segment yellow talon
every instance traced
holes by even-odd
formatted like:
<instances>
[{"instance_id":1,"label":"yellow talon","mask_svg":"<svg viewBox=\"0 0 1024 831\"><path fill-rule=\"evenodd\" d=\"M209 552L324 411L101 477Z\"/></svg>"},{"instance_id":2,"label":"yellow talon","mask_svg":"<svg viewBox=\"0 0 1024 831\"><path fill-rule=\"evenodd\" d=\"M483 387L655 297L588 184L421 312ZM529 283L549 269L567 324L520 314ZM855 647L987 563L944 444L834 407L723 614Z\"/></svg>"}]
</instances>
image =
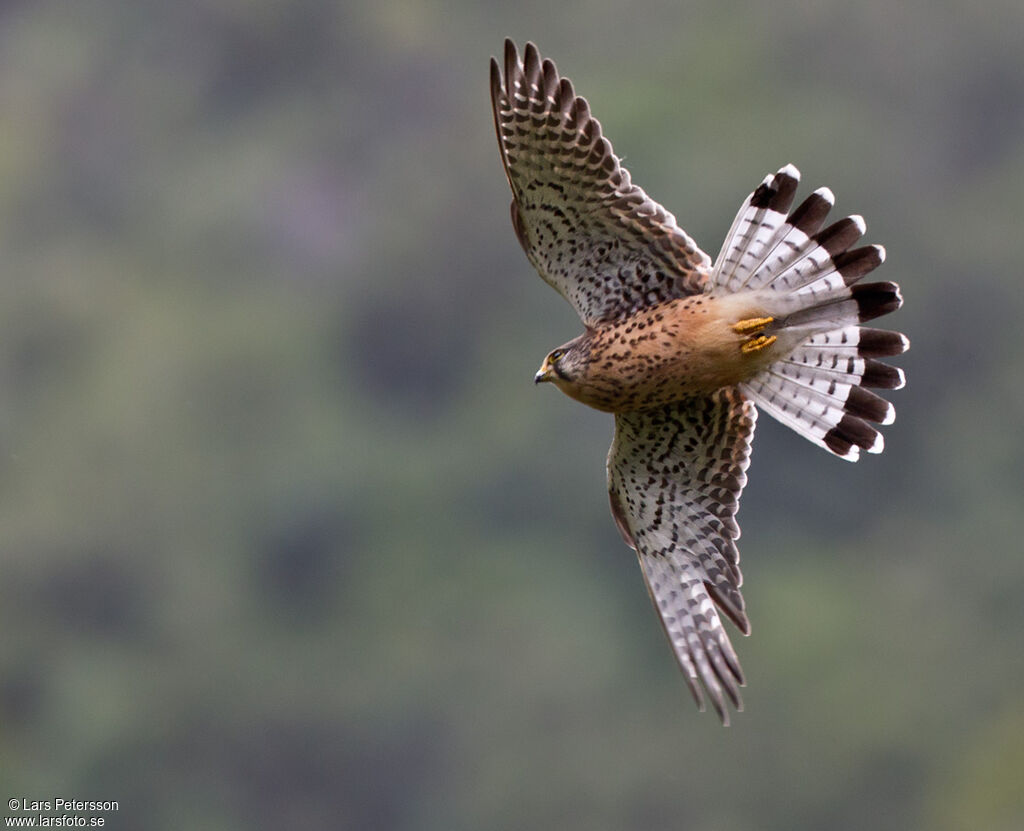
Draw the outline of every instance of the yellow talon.
<instances>
[{"instance_id":1,"label":"yellow talon","mask_svg":"<svg viewBox=\"0 0 1024 831\"><path fill-rule=\"evenodd\" d=\"M741 335L753 334L762 330L774 321L774 317L762 317L758 318L752 318L739 321L732 326L733 331Z\"/></svg>"},{"instance_id":2,"label":"yellow talon","mask_svg":"<svg viewBox=\"0 0 1024 831\"><path fill-rule=\"evenodd\" d=\"M761 335L743 343L740 348L744 354L751 354L765 349L769 347L777 340L777 336L773 335L769 336Z\"/></svg>"}]
</instances>

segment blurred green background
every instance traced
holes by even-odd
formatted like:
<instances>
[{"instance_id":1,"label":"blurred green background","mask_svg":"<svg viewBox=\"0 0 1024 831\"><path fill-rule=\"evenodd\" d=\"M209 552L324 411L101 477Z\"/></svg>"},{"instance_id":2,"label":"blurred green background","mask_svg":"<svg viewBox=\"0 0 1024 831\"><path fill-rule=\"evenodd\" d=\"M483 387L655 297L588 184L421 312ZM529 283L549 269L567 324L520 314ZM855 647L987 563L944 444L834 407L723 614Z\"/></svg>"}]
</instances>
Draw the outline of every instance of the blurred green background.
<instances>
[{"instance_id":1,"label":"blurred green background","mask_svg":"<svg viewBox=\"0 0 1024 831\"><path fill-rule=\"evenodd\" d=\"M204 0L109 2L26 0L0 6L0 797L118 799L107 826L128 829L689 829L909 829L1009 831L1024 828L1024 558L1021 551L1024 425L1020 199L1024 188L1024 6L1018 0L599 2ZM734 638L748 677L747 709L727 731L694 709L648 601L637 565L608 516L603 469L612 421L530 381L544 353L580 331L572 310L535 276L513 237L489 107L487 62L507 36L535 40L588 99L633 175L714 256L741 200L766 174L791 161L804 172L803 194L826 183L838 194L837 212L863 214L908 302L892 322L913 340L885 455L846 466L763 416L742 511L745 591L755 636Z\"/></svg>"}]
</instances>

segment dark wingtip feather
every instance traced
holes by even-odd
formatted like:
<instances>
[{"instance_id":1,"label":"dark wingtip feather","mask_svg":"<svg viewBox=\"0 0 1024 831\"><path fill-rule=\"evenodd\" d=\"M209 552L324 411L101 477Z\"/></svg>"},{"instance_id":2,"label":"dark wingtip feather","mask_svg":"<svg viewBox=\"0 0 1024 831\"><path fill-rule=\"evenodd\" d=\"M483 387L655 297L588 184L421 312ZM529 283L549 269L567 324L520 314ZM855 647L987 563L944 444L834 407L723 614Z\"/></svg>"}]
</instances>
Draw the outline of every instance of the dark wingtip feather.
<instances>
[{"instance_id":1,"label":"dark wingtip feather","mask_svg":"<svg viewBox=\"0 0 1024 831\"><path fill-rule=\"evenodd\" d=\"M834 265L843 278L846 285L852 285L884 262L884 249L876 245L870 245L848 250L833 256Z\"/></svg>"},{"instance_id":2,"label":"dark wingtip feather","mask_svg":"<svg viewBox=\"0 0 1024 831\"><path fill-rule=\"evenodd\" d=\"M735 687L735 683L740 687L747 685L737 657L731 647L727 639L723 638L723 642L721 645L721 652L732 678L722 676L723 683L728 687ZM742 709L742 702L740 698L738 688L734 688L733 692L735 696L734 703L738 708Z\"/></svg>"},{"instance_id":3,"label":"dark wingtip feather","mask_svg":"<svg viewBox=\"0 0 1024 831\"><path fill-rule=\"evenodd\" d=\"M840 456L849 458L854 446L870 451L875 448L880 439L880 434L859 417L847 414L842 420L825 435L824 442L830 450Z\"/></svg>"},{"instance_id":4,"label":"dark wingtip feather","mask_svg":"<svg viewBox=\"0 0 1024 831\"><path fill-rule=\"evenodd\" d=\"M867 358L888 357L904 353L909 347L909 341L902 333L865 327L861 327L859 331L858 354L862 357Z\"/></svg>"},{"instance_id":5,"label":"dark wingtip feather","mask_svg":"<svg viewBox=\"0 0 1024 831\"><path fill-rule=\"evenodd\" d=\"M502 84L501 71L497 59L492 56L490 60L490 84L492 105L497 114L498 103L501 92Z\"/></svg>"},{"instance_id":6,"label":"dark wingtip feather","mask_svg":"<svg viewBox=\"0 0 1024 831\"><path fill-rule=\"evenodd\" d=\"M753 193L750 200L750 206L760 209L766 208L781 213L788 211L796 191L799 181L799 174L795 167L788 165L776 173L771 180L763 182Z\"/></svg>"},{"instance_id":7,"label":"dark wingtip feather","mask_svg":"<svg viewBox=\"0 0 1024 831\"><path fill-rule=\"evenodd\" d=\"M713 584L706 581L704 584L710 595L716 604L733 622L744 635L749 635L751 630L749 620L744 610L742 596L734 589L729 593L720 590Z\"/></svg>"},{"instance_id":8,"label":"dark wingtip feather","mask_svg":"<svg viewBox=\"0 0 1024 831\"><path fill-rule=\"evenodd\" d=\"M542 64L544 87L544 95L552 101L556 101L556 96L559 84L559 78L556 66L550 59L545 59Z\"/></svg>"},{"instance_id":9,"label":"dark wingtip feather","mask_svg":"<svg viewBox=\"0 0 1024 831\"><path fill-rule=\"evenodd\" d=\"M713 708L718 716L723 726L729 727L730 723L729 712L725 704L724 698L720 689L715 686L709 689L709 695Z\"/></svg>"},{"instance_id":10,"label":"dark wingtip feather","mask_svg":"<svg viewBox=\"0 0 1024 831\"><path fill-rule=\"evenodd\" d=\"M854 285L851 289L851 295L858 305L858 317L860 322L865 322L892 312L900 308L903 302L897 284L890 282L875 283Z\"/></svg>"},{"instance_id":11,"label":"dark wingtip feather","mask_svg":"<svg viewBox=\"0 0 1024 831\"><path fill-rule=\"evenodd\" d=\"M827 189L820 189L809 196L793 211L787 219L788 223L809 236L817 232L823 223L834 202L831 192Z\"/></svg>"},{"instance_id":12,"label":"dark wingtip feather","mask_svg":"<svg viewBox=\"0 0 1024 831\"><path fill-rule=\"evenodd\" d=\"M790 167L784 167L769 180L763 181L751 195L751 208L766 209L782 214L789 210L799 183L799 176L794 175L798 169Z\"/></svg>"},{"instance_id":13,"label":"dark wingtip feather","mask_svg":"<svg viewBox=\"0 0 1024 831\"><path fill-rule=\"evenodd\" d=\"M776 193L769 182L764 182L758 186L752 194L750 200L750 206L759 209L767 208Z\"/></svg>"},{"instance_id":14,"label":"dark wingtip feather","mask_svg":"<svg viewBox=\"0 0 1024 831\"><path fill-rule=\"evenodd\" d=\"M738 712L742 712L743 708L743 701L739 689L735 683L726 682L722 685L726 693L733 706Z\"/></svg>"},{"instance_id":15,"label":"dark wingtip feather","mask_svg":"<svg viewBox=\"0 0 1024 831\"><path fill-rule=\"evenodd\" d=\"M851 216L837 221L814 235L815 241L825 249L833 258L845 251L861 237L866 229L863 219L858 216Z\"/></svg>"},{"instance_id":16,"label":"dark wingtip feather","mask_svg":"<svg viewBox=\"0 0 1024 831\"><path fill-rule=\"evenodd\" d=\"M569 117L575 97L575 93L571 82L566 78L560 78L556 99L558 106L564 117Z\"/></svg>"},{"instance_id":17,"label":"dark wingtip feather","mask_svg":"<svg viewBox=\"0 0 1024 831\"><path fill-rule=\"evenodd\" d=\"M524 73L527 78L531 80L541 72L541 58L538 50L536 46L532 41L528 41L525 45L523 55L523 61Z\"/></svg>"},{"instance_id":18,"label":"dark wingtip feather","mask_svg":"<svg viewBox=\"0 0 1024 831\"><path fill-rule=\"evenodd\" d=\"M694 700L699 711L704 712L706 708L704 697L699 684L697 680L684 673L684 677L686 681L689 690Z\"/></svg>"},{"instance_id":19,"label":"dark wingtip feather","mask_svg":"<svg viewBox=\"0 0 1024 831\"><path fill-rule=\"evenodd\" d=\"M862 386L883 389L901 389L905 384L905 377L902 370L879 361L868 358L865 362L864 372L860 382Z\"/></svg>"},{"instance_id":20,"label":"dark wingtip feather","mask_svg":"<svg viewBox=\"0 0 1024 831\"><path fill-rule=\"evenodd\" d=\"M788 165L777 173L775 179L776 195L769 205L771 209L781 213L787 212L791 206L799 184L799 172L793 165Z\"/></svg>"},{"instance_id":21,"label":"dark wingtip feather","mask_svg":"<svg viewBox=\"0 0 1024 831\"><path fill-rule=\"evenodd\" d=\"M504 48L505 89L507 95L511 98L514 87L514 79L518 75L520 64L519 57L516 46L510 38L506 38Z\"/></svg>"},{"instance_id":22,"label":"dark wingtip feather","mask_svg":"<svg viewBox=\"0 0 1024 831\"><path fill-rule=\"evenodd\" d=\"M854 386L850 390L844 406L845 411L852 415L875 423L882 424L890 422L893 416L893 409L891 404L873 392L858 386Z\"/></svg>"}]
</instances>

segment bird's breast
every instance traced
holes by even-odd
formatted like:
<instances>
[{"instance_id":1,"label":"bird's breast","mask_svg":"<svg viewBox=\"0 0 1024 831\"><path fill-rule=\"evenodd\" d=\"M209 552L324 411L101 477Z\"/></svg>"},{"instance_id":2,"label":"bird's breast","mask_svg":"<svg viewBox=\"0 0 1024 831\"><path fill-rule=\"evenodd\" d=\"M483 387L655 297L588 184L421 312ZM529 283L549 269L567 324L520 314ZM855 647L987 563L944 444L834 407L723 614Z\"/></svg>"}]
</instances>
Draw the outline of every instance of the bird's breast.
<instances>
[{"instance_id":1,"label":"bird's breast","mask_svg":"<svg viewBox=\"0 0 1024 831\"><path fill-rule=\"evenodd\" d=\"M717 298L705 294L678 299L643 310L622 321L592 330L589 336L589 357L585 372L572 384L563 387L563 391L580 401L601 410L616 412L627 412L666 404L696 395L703 395L750 378L776 357L763 354L745 354L741 349L744 338L730 327L740 319L757 315L760 311L752 301L736 295Z\"/></svg>"}]
</instances>

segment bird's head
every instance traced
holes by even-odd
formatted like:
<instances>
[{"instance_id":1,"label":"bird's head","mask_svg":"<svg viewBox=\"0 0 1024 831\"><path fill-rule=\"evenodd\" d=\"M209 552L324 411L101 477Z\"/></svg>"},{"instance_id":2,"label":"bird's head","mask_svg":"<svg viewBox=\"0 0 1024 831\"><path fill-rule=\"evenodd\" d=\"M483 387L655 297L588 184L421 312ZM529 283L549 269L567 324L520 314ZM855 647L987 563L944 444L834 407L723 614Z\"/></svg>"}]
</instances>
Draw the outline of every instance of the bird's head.
<instances>
[{"instance_id":1,"label":"bird's head","mask_svg":"<svg viewBox=\"0 0 1024 831\"><path fill-rule=\"evenodd\" d=\"M581 339L578 338L553 350L547 355L535 376L535 383L550 382L563 389L580 381L585 373L587 352Z\"/></svg>"}]
</instances>

